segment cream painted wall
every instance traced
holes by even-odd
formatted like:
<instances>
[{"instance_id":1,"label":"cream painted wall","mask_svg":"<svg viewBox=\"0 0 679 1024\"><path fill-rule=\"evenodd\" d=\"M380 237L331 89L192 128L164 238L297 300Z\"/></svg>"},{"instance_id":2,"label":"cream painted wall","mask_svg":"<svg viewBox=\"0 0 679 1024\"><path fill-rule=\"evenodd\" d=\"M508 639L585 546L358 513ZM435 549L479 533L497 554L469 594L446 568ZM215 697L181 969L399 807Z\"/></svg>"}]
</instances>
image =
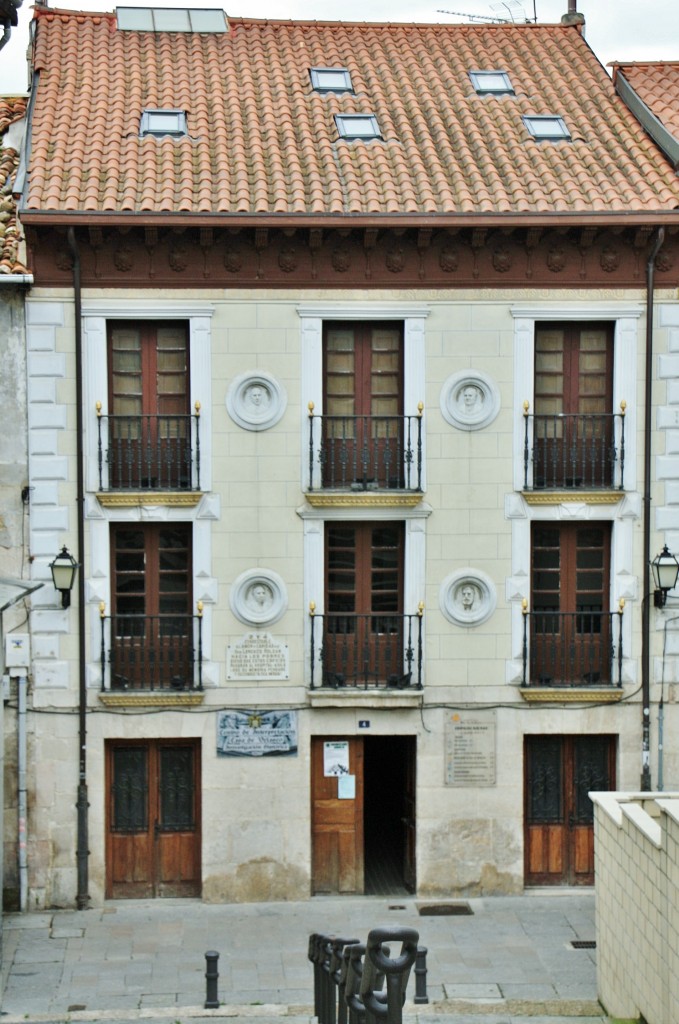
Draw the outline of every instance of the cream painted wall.
<instances>
[{"instance_id":1,"label":"cream painted wall","mask_svg":"<svg viewBox=\"0 0 679 1024\"><path fill-rule=\"evenodd\" d=\"M540 511L526 509L515 487L517 344L517 307L595 319L598 311L640 308L642 291L612 292L426 292L281 292L208 290L188 296L180 292L84 293L84 316L96 319L133 305L153 316L169 315L174 305L201 322L200 400L212 429L203 439L203 458L209 462L212 488L196 509L168 510L151 506L133 512L101 508L92 494L87 501L85 569L87 576L89 669L88 771L90 790L90 889L95 903L102 900L104 873L103 740L118 737L201 737L203 756L203 897L210 900L304 898L310 887L309 763L310 735L357 735L359 717L370 717L372 733L416 735L418 751L418 878L421 895L518 891L523 885L523 734L601 732L619 734L618 787L638 786L641 742L639 692L641 540L640 497L629 493L619 505L598 509L573 503ZM424 386L427 489L420 515L425 541L412 566L411 594L425 602L425 707L312 709L307 699L305 625L314 583L303 518L304 424L310 371L303 363L302 319L298 310L314 306L350 311L399 309L399 316L424 314ZM205 597L206 692L203 707L188 712L114 713L99 704L99 601L109 602L107 524L116 517L153 521L171 514L194 522L194 591ZM554 518L613 517L616 536L612 597L627 596L625 703L600 707L526 705L517 689L517 610L528 582L522 575L531 514ZM67 291L35 289L30 299L28 336L31 482L35 489L30 529L34 576L48 579L47 565L62 543L75 547L75 426L72 295ZM35 798L32 807L31 893L35 905L68 904L76 891L73 848L77 750L75 719L34 715ZM290 680L226 683L225 650L246 632L229 607L229 587L242 572L257 567L275 571L285 583L289 607L269 631L289 649ZM33 706L72 710L77 698L76 608L62 611L48 585L38 596L32 625L34 641ZM299 756L270 760L216 758L216 709L224 707L299 707ZM445 719L456 708L495 708L497 728L497 785L466 790L445 785ZM500 394L500 412L490 425L479 431L456 430L440 411L440 389L451 374L469 368L491 377ZM225 398L231 381L250 370L273 375L288 394L285 414L271 430L250 433L228 415ZM469 565L487 575L498 592L494 613L479 626L453 626L439 610L440 585L451 572ZM659 361L677 350L674 297L665 294L655 342ZM634 315L634 365L625 367L635 392L627 400L642 409L644 318ZM85 412L92 419L101 384L101 331L88 352ZM654 614L654 702L660 696L662 620ZM673 540L676 527L653 522L652 551ZM677 755L665 754L666 785L679 783ZM677 716L674 691L665 686L667 729ZM641 479L642 415L636 419L636 476ZM654 482L654 505L672 507L661 480ZM56 382L53 401L40 385L47 377ZM655 718L652 747L654 777L658 766ZM657 458L663 457L665 434L657 435Z\"/></svg>"}]
</instances>

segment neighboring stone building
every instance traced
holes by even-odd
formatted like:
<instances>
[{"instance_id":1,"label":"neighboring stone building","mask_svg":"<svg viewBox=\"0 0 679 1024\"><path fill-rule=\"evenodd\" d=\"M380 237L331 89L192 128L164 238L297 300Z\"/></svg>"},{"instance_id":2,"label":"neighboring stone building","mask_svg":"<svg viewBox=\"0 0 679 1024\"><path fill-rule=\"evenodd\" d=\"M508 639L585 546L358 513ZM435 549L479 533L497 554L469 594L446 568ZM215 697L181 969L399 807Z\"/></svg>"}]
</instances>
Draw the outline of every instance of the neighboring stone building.
<instances>
[{"instance_id":1,"label":"neighboring stone building","mask_svg":"<svg viewBox=\"0 0 679 1024\"><path fill-rule=\"evenodd\" d=\"M191 895L214 901L306 898L312 893L414 891L428 897L518 892L526 885L591 884L593 873L592 789L633 788L657 770L656 709L663 685L666 728L676 729L676 652L662 665L663 613L650 608L645 552L679 548L665 480L668 396L662 375L678 345L679 182L672 166L625 107L577 25L353 25L222 18L221 12L118 8L116 15L35 9L31 130L20 206L34 282L27 308L31 555L34 578L50 581L49 564L65 545L81 565L69 608L48 584L34 597L29 885L31 907L150 895ZM678 753L665 750L664 773L676 780ZM645 425L655 432L648 462ZM647 350L654 380L645 391Z\"/></svg>"}]
</instances>

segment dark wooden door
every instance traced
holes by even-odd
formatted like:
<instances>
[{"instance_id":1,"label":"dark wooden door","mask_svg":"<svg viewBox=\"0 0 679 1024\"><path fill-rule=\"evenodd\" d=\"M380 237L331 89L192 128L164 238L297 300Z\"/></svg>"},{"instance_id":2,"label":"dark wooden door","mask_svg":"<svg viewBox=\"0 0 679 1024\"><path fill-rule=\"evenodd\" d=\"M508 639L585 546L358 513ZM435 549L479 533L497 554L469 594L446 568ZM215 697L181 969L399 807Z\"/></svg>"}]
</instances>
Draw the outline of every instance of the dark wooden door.
<instances>
[{"instance_id":1,"label":"dark wooden door","mask_svg":"<svg viewBox=\"0 0 679 1024\"><path fill-rule=\"evenodd\" d=\"M111 322L109 326L108 346L109 370L109 409L111 414L108 457L111 486L119 488L182 488L190 486L189 353L187 325L183 323L136 324L132 322Z\"/></svg>"},{"instance_id":2,"label":"dark wooden door","mask_svg":"<svg viewBox=\"0 0 679 1024\"><path fill-rule=\"evenodd\" d=\"M323 478L326 487L351 487L355 489L392 488L404 485L403 461L404 453L402 390L402 328L400 324L326 323L324 331L324 393Z\"/></svg>"},{"instance_id":3,"label":"dark wooden door","mask_svg":"<svg viewBox=\"0 0 679 1024\"><path fill-rule=\"evenodd\" d=\"M112 581L111 689L186 689L193 685L193 646L191 606L191 525L186 523L115 525L111 526Z\"/></svg>"},{"instance_id":4,"label":"dark wooden door","mask_svg":"<svg viewBox=\"0 0 679 1024\"><path fill-rule=\"evenodd\" d=\"M594 849L593 806L587 794L591 791L607 791L615 788L615 759L616 741L614 736L525 736L524 758L525 828L525 885L592 885L594 878Z\"/></svg>"},{"instance_id":5,"label":"dark wooden door","mask_svg":"<svg viewBox=\"0 0 679 1024\"><path fill-rule=\"evenodd\" d=\"M610 682L612 666L609 606L610 548L610 523L534 523L532 531L532 580L530 658L531 682L546 685L591 685Z\"/></svg>"},{"instance_id":6,"label":"dark wooden door","mask_svg":"<svg viewBox=\"0 0 679 1024\"><path fill-rule=\"evenodd\" d=\"M327 523L326 528L326 608L323 653L324 681L326 685L366 685L402 681L404 664L403 571L404 532L402 523Z\"/></svg>"},{"instance_id":7,"label":"dark wooden door","mask_svg":"<svg viewBox=\"0 0 679 1024\"><path fill-rule=\"evenodd\" d=\"M535 359L534 484L539 487L590 487L610 485L613 471L613 421L612 416L613 356L613 331L609 324L547 324L536 327Z\"/></svg>"},{"instance_id":8,"label":"dark wooden door","mask_svg":"<svg viewBox=\"0 0 679 1024\"><path fill-rule=\"evenodd\" d=\"M107 742L106 773L106 898L191 897L201 894L200 741L150 740L134 742L112 741Z\"/></svg>"},{"instance_id":9,"label":"dark wooden door","mask_svg":"<svg viewBox=\"0 0 679 1024\"><path fill-rule=\"evenodd\" d=\"M359 894L364 893L363 768L363 739L354 737L344 740L348 744L349 774L355 779L355 792L353 798L340 798L342 783L337 775L325 775L325 743L342 741L342 737L314 737L311 745L312 835L312 885L314 893Z\"/></svg>"}]
</instances>

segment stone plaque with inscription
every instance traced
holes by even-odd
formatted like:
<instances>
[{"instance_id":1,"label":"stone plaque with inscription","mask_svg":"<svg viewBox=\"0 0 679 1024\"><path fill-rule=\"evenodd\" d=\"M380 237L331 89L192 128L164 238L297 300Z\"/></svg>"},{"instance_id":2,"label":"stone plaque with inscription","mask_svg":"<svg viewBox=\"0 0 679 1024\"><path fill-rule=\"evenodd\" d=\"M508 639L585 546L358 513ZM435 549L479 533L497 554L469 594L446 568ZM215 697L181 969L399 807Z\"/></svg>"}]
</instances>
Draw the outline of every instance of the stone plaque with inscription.
<instances>
[{"instance_id":1,"label":"stone plaque with inscription","mask_svg":"<svg viewBox=\"0 0 679 1024\"><path fill-rule=\"evenodd\" d=\"M250 632L234 643L227 646L226 665L226 680L289 680L289 654L287 645L273 638L269 632Z\"/></svg>"},{"instance_id":2,"label":"stone plaque with inscription","mask_svg":"<svg viewBox=\"0 0 679 1024\"><path fill-rule=\"evenodd\" d=\"M459 712L451 714L446 721L445 740L445 784L449 786L466 787L488 787L496 785L496 716L494 711L479 715L475 715Z\"/></svg>"},{"instance_id":3,"label":"stone plaque with inscription","mask_svg":"<svg viewBox=\"0 0 679 1024\"><path fill-rule=\"evenodd\" d=\"M293 710L285 711L224 710L217 713L217 757L255 757L297 755L297 712Z\"/></svg>"}]
</instances>

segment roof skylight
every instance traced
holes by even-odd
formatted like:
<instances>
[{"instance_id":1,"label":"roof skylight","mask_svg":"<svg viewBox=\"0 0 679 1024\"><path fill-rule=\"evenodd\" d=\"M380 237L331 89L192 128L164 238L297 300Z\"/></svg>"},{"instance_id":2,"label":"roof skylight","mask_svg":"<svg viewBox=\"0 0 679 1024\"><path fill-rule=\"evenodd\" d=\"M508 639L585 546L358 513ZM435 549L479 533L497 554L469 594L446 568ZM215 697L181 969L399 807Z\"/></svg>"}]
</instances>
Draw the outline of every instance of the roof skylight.
<instances>
[{"instance_id":1,"label":"roof skylight","mask_svg":"<svg viewBox=\"0 0 679 1024\"><path fill-rule=\"evenodd\" d=\"M513 94L514 92L509 75L505 72L498 70L479 70L469 72L469 76L476 92L480 94L494 93L495 94Z\"/></svg>"},{"instance_id":2,"label":"roof skylight","mask_svg":"<svg viewBox=\"0 0 679 1024\"><path fill-rule=\"evenodd\" d=\"M150 135L160 137L165 136L182 137L187 135L187 125L185 112L180 110L164 109L147 109L142 112L140 124L140 136Z\"/></svg>"},{"instance_id":3,"label":"roof skylight","mask_svg":"<svg viewBox=\"0 0 679 1024\"><path fill-rule=\"evenodd\" d=\"M570 141L571 137L570 133L563 119L559 116L547 115L549 116L524 116L523 120L527 129L534 138L541 141L546 140L558 141L561 140Z\"/></svg>"},{"instance_id":4,"label":"roof skylight","mask_svg":"<svg viewBox=\"0 0 679 1024\"><path fill-rule=\"evenodd\" d=\"M216 9L117 7L116 12L118 29L122 31L203 33L225 33L228 29L224 11Z\"/></svg>"},{"instance_id":5,"label":"roof skylight","mask_svg":"<svg viewBox=\"0 0 679 1024\"><path fill-rule=\"evenodd\" d=\"M376 117L371 114L335 114L335 120L340 137L350 140L365 140L381 138L379 127Z\"/></svg>"},{"instance_id":6,"label":"roof skylight","mask_svg":"<svg viewBox=\"0 0 679 1024\"><path fill-rule=\"evenodd\" d=\"M341 67L315 67L310 69L310 76L313 89L320 92L353 92L350 73L348 69Z\"/></svg>"}]
</instances>

